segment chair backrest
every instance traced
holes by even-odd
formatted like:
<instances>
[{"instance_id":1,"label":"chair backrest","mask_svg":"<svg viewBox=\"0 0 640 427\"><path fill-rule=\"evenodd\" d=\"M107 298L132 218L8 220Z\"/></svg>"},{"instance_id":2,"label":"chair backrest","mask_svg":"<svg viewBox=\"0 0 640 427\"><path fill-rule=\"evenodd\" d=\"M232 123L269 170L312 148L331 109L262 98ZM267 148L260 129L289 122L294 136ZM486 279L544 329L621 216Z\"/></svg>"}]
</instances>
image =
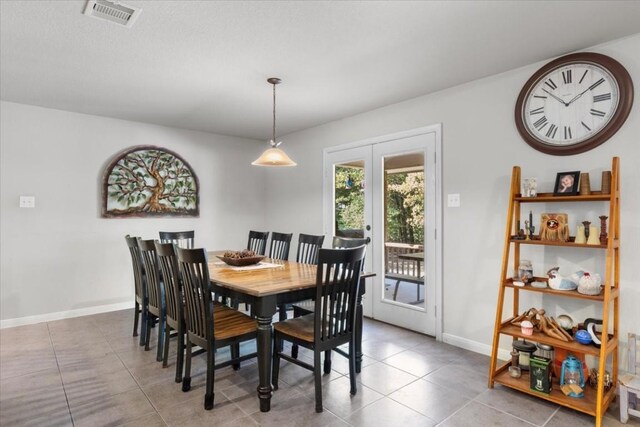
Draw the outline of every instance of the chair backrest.
<instances>
[{"instance_id":1,"label":"chair backrest","mask_svg":"<svg viewBox=\"0 0 640 427\"><path fill-rule=\"evenodd\" d=\"M333 236L332 247L335 249L344 249L353 248L368 244L369 240L368 238L347 238L345 237ZM364 270L365 265L363 260L361 268Z\"/></svg>"},{"instance_id":2,"label":"chair backrest","mask_svg":"<svg viewBox=\"0 0 640 427\"><path fill-rule=\"evenodd\" d=\"M247 249L254 251L258 255L265 255L267 240L268 240L269 232L250 231L247 245Z\"/></svg>"},{"instance_id":3,"label":"chair backrest","mask_svg":"<svg viewBox=\"0 0 640 427\"><path fill-rule=\"evenodd\" d=\"M270 247L269 257L273 259L284 260L289 260L290 244L293 234L289 234L276 232L272 232L272 235Z\"/></svg>"},{"instance_id":4,"label":"chair backrest","mask_svg":"<svg viewBox=\"0 0 640 427\"><path fill-rule=\"evenodd\" d=\"M136 297L145 302L147 298L146 281L145 283L144 271L138 245L139 238L126 235L125 239L131 255L134 277L135 291Z\"/></svg>"},{"instance_id":5,"label":"chair backrest","mask_svg":"<svg viewBox=\"0 0 640 427\"><path fill-rule=\"evenodd\" d=\"M300 233L298 240L298 245L296 258L296 262L307 264L317 264L319 249L322 247L325 236L323 235L310 235Z\"/></svg>"},{"instance_id":6,"label":"chair backrest","mask_svg":"<svg viewBox=\"0 0 640 427\"><path fill-rule=\"evenodd\" d=\"M314 326L315 330L315 344L328 343L333 340L344 340L345 336L353 333L355 322L355 306L360 284L360 275L365 254L366 247L363 245L357 248L347 249L320 249L319 254L316 282L316 305Z\"/></svg>"},{"instance_id":7,"label":"chair backrest","mask_svg":"<svg viewBox=\"0 0 640 427\"><path fill-rule=\"evenodd\" d=\"M332 243L332 247L335 249L340 249L353 248L364 245L368 243L368 238L350 238L334 236Z\"/></svg>"},{"instance_id":8,"label":"chair backrest","mask_svg":"<svg viewBox=\"0 0 640 427\"><path fill-rule=\"evenodd\" d=\"M196 344L202 346L205 341L209 344L213 342L214 333L213 314L213 301L210 289L210 281L208 269L207 255L205 249L184 249L178 248L177 250L179 268L183 281L183 288L185 300L185 316L186 330L190 335L190 339Z\"/></svg>"},{"instance_id":9,"label":"chair backrest","mask_svg":"<svg viewBox=\"0 0 640 427\"><path fill-rule=\"evenodd\" d=\"M180 277L175 247L173 243L161 243L156 240L155 246L165 289L166 307L166 316L176 323L180 322L183 316L183 304L182 291L180 283Z\"/></svg>"},{"instance_id":10,"label":"chair backrest","mask_svg":"<svg viewBox=\"0 0 640 427\"><path fill-rule=\"evenodd\" d=\"M194 246L194 238L195 232L192 230L190 231L169 232L161 231L159 233L160 241L163 243L172 243L181 248L187 248L192 249Z\"/></svg>"},{"instance_id":11,"label":"chair backrest","mask_svg":"<svg viewBox=\"0 0 640 427\"><path fill-rule=\"evenodd\" d=\"M155 308L159 311L163 306L162 288L160 276L160 272L154 240L138 240L138 245L140 250L140 254L146 275L149 306Z\"/></svg>"}]
</instances>

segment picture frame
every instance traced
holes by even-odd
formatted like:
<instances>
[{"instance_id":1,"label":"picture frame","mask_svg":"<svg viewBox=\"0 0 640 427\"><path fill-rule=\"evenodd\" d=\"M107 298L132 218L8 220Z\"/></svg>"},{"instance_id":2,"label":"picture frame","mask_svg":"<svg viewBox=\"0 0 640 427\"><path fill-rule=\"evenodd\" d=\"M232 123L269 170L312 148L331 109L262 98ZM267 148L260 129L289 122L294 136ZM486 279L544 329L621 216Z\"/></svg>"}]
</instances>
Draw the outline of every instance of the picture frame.
<instances>
[{"instance_id":1,"label":"picture frame","mask_svg":"<svg viewBox=\"0 0 640 427\"><path fill-rule=\"evenodd\" d=\"M557 173L556 179L554 187L554 195L559 196L578 195L580 176L580 171L570 171L568 172L561 172Z\"/></svg>"}]
</instances>

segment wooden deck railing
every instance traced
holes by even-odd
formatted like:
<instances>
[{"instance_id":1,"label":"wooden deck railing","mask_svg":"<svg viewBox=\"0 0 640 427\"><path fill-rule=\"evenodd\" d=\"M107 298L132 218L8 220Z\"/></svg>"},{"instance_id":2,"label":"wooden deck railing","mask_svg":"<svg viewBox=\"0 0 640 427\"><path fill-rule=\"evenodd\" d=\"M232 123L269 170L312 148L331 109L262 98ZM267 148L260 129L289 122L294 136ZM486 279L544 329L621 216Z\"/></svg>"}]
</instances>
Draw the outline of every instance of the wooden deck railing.
<instances>
[{"instance_id":1,"label":"wooden deck railing","mask_svg":"<svg viewBox=\"0 0 640 427\"><path fill-rule=\"evenodd\" d=\"M411 260L400 259L399 255L409 253L424 252L424 245L419 245L407 244L403 243L385 242L385 273L406 275L419 278L423 272L418 270L421 263Z\"/></svg>"}]
</instances>

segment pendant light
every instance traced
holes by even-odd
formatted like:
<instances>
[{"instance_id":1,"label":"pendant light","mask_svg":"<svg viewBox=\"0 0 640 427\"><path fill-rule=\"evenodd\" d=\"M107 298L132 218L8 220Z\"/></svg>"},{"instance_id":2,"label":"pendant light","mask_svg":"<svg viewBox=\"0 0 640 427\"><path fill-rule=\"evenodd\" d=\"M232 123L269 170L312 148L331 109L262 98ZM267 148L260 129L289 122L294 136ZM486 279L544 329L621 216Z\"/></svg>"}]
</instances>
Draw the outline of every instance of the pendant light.
<instances>
[{"instance_id":1,"label":"pendant light","mask_svg":"<svg viewBox=\"0 0 640 427\"><path fill-rule=\"evenodd\" d=\"M282 142L281 141L276 143L276 85L282 82L280 78L270 78L266 81L273 85L273 129L272 138L270 142L270 148L264 151L262 155L252 163L252 165L261 166L296 166L297 164L292 160L289 157L283 150L279 148Z\"/></svg>"}]
</instances>

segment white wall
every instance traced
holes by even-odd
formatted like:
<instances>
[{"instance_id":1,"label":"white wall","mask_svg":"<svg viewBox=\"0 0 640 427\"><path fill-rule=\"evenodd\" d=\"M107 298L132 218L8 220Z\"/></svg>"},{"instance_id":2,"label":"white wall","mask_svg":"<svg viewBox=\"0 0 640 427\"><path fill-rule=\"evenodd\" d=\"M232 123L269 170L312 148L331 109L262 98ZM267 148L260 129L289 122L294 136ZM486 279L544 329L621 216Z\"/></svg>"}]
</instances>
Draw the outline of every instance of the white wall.
<instances>
[{"instance_id":1,"label":"white wall","mask_svg":"<svg viewBox=\"0 0 640 427\"><path fill-rule=\"evenodd\" d=\"M257 141L145 124L11 103L2 102L0 106L1 190L1 317L4 327L17 322L6 320L34 316L30 320L46 319L38 315L72 311L76 314L93 310L95 306L116 307L133 303L133 286L130 257L124 239L126 234L158 239L158 230L173 231L195 229L196 245L216 249L244 247L249 228L264 229L264 170L249 166L265 146ZM102 175L111 157L123 149L136 145L155 145L175 151L191 164L200 181L200 218L104 219L100 217ZM19 209L19 195L31 195L36 197L36 209Z\"/></svg>"},{"instance_id":2,"label":"white wall","mask_svg":"<svg viewBox=\"0 0 640 427\"><path fill-rule=\"evenodd\" d=\"M567 157L550 156L531 149L519 136L514 123L514 107L519 91L530 76L548 60L536 64L327 124L283 137L284 147L299 166L268 175L268 223L272 228L300 232L320 232L322 225L322 152L324 148L438 123L443 123L443 194L461 193L461 208L443 208L444 227L444 339L478 350L488 351L492 338L510 177L513 164L522 166L523 177L538 177L539 191L551 191L557 172L571 170L590 172L592 188L599 190L601 171L610 169L612 156L621 156L621 235L621 313L620 330L625 340L627 331L640 331L640 278L637 267L640 256L640 102L637 93L635 105L623 128L608 142L586 153ZM529 248L523 254L533 259L535 274L542 275L557 262L562 272L571 273L580 266L604 273L604 262L600 252L590 250L568 251L562 248ZM588 50L607 54L617 59L628 69L636 85L636 93L640 91L640 34ZM524 307L545 307L551 314L570 313L579 322L598 312L595 307L561 299L528 295L520 298ZM568 212L573 227L578 220L590 219L597 222L597 215L608 214L608 204L590 204L579 207L570 204L542 206L532 205L536 217L546 209Z\"/></svg>"}]
</instances>

